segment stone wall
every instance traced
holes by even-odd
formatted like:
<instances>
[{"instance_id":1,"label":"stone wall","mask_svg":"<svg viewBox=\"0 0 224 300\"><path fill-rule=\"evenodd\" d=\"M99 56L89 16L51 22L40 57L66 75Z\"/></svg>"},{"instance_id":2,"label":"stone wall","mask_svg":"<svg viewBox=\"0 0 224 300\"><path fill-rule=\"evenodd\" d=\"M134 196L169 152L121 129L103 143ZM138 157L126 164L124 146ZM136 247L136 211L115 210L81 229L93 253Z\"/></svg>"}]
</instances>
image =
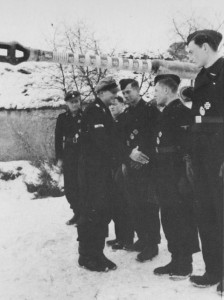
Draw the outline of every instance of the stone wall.
<instances>
[{"instance_id":1,"label":"stone wall","mask_svg":"<svg viewBox=\"0 0 224 300\"><path fill-rule=\"evenodd\" d=\"M48 159L54 158L54 133L57 116L65 110L61 109L36 109L34 110L4 110L0 111L0 161L23 160L34 160L39 158Z\"/></svg>"}]
</instances>

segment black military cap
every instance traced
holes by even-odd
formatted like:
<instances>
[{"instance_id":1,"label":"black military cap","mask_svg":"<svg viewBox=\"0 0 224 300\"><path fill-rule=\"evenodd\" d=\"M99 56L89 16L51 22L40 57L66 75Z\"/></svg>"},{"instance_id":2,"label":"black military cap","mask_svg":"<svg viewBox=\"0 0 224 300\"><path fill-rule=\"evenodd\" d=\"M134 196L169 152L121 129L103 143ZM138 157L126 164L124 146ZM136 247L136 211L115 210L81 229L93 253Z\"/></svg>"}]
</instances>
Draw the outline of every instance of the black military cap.
<instances>
[{"instance_id":1,"label":"black military cap","mask_svg":"<svg viewBox=\"0 0 224 300\"><path fill-rule=\"evenodd\" d=\"M97 85L96 85L95 89L96 93L98 93L102 91L106 91L117 92L119 91L119 88L115 80L110 76L109 75L108 77L101 79Z\"/></svg>"},{"instance_id":2,"label":"black military cap","mask_svg":"<svg viewBox=\"0 0 224 300\"><path fill-rule=\"evenodd\" d=\"M192 33L187 37L187 45L193 40L200 37L202 39L206 42L212 41L216 47L218 47L222 39L222 34L220 32L213 30L206 29L202 30L199 30Z\"/></svg>"},{"instance_id":3,"label":"black military cap","mask_svg":"<svg viewBox=\"0 0 224 300\"><path fill-rule=\"evenodd\" d=\"M165 79L169 79L167 78L172 79L178 86L180 83L180 77L174 74L159 74L161 75L157 75L154 80L154 81L155 86L159 81Z\"/></svg>"},{"instance_id":4,"label":"black military cap","mask_svg":"<svg viewBox=\"0 0 224 300\"><path fill-rule=\"evenodd\" d=\"M72 99L76 98L80 96L80 93L77 91L70 91L66 93L65 98L65 99L63 100L68 101Z\"/></svg>"},{"instance_id":5,"label":"black military cap","mask_svg":"<svg viewBox=\"0 0 224 300\"><path fill-rule=\"evenodd\" d=\"M119 83L120 85L121 90L124 90L127 86L127 85L131 83L132 84L134 83L135 86L139 86L137 81L134 79L128 78L126 79L121 79Z\"/></svg>"}]
</instances>

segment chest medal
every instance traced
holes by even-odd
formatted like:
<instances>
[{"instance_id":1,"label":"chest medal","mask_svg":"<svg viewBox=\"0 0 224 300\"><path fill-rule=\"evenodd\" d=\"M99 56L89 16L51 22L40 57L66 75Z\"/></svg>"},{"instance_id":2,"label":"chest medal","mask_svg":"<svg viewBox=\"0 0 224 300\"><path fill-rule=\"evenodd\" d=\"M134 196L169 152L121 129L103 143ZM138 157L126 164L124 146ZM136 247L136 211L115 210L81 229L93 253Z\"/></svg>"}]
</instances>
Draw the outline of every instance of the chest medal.
<instances>
[{"instance_id":1,"label":"chest medal","mask_svg":"<svg viewBox=\"0 0 224 300\"><path fill-rule=\"evenodd\" d=\"M204 116L205 115L205 111L204 107L201 106L199 111L201 116Z\"/></svg>"},{"instance_id":2,"label":"chest medal","mask_svg":"<svg viewBox=\"0 0 224 300\"><path fill-rule=\"evenodd\" d=\"M204 107L207 111L208 110L211 108L211 103L210 102L206 102L204 105Z\"/></svg>"}]
</instances>

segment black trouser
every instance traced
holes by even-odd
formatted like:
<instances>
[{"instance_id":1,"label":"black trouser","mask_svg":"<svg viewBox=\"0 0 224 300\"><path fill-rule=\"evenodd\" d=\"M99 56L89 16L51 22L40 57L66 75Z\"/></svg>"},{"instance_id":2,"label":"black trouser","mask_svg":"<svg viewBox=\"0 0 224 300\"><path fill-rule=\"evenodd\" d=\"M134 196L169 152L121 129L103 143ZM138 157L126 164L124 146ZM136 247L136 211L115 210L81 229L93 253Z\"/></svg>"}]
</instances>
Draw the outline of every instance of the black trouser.
<instances>
[{"instance_id":1,"label":"black trouser","mask_svg":"<svg viewBox=\"0 0 224 300\"><path fill-rule=\"evenodd\" d=\"M160 243L160 228L159 211L159 207L154 198L155 196L154 192L152 192L154 187L153 186L152 176L149 171L144 166L141 170L136 170L129 167L127 171L128 171L127 179L128 181L129 201L129 205L133 221L134 227L139 239L145 240L151 245L155 245Z\"/></svg>"},{"instance_id":2,"label":"black trouser","mask_svg":"<svg viewBox=\"0 0 224 300\"><path fill-rule=\"evenodd\" d=\"M128 197L129 197L127 189L127 181L125 175L122 171L122 166L120 166L114 173L114 179L113 177L114 182L113 201L113 212L112 216L115 226L115 231L116 239L120 241L125 244L129 244L133 242L134 235L134 231L133 226L130 210L128 204Z\"/></svg>"},{"instance_id":3,"label":"black trouser","mask_svg":"<svg viewBox=\"0 0 224 300\"><path fill-rule=\"evenodd\" d=\"M193 205L193 196L187 181L187 179L184 175L184 169L183 160L180 159L176 153L169 153L165 154L157 154L157 189L161 212L161 221L164 233L168 243L168 249L171 253L173 257L184 257L189 256L196 252L200 251L199 246L198 236Z\"/></svg>"},{"instance_id":4,"label":"black trouser","mask_svg":"<svg viewBox=\"0 0 224 300\"><path fill-rule=\"evenodd\" d=\"M223 131L218 132L196 133L195 132L193 142L193 167L195 178L195 194L197 213L198 226L202 247L202 252L207 272L216 276L219 276L222 271L223 263L223 244L222 240L223 236L223 184L222 179L219 175L220 167L223 161Z\"/></svg>"},{"instance_id":5,"label":"black trouser","mask_svg":"<svg viewBox=\"0 0 224 300\"><path fill-rule=\"evenodd\" d=\"M71 145L67 145L65 146L63 163L64 177L64 185L65 195L70 205L70 208L73 210L74 214L78 214L80 202L79 199L79 195L78 174L78 149L76 149L76 145L72 144Z\"/></svg>"},{"instance_id":6,"label":"black trouser","mask_svg":"<svg viewBox=\"0 0 224 300\"><path fill-rule=\"evenodd\" d=\"M95 248L99 244L104 246L105 239L108 235L108 224L110 223L112 215L112 174L111 170L107 165L97 164L92 160L85 160L80 156L79 163L79 172L80 194L80 199L81 203L80 207L80 218L77 225L78 235L78 240L84 248L88 248L90 244Z\"/></svg>"},{"instance_id":7,"label":"black trouser","mask_svg":"<svg viewBox=\"0 0 224 300\"><path fill-rule=\"evenodd\" d=\"M78 248L80 256L81 255L86 256L94 258L97 257L103 253L103 251L105 244L105 239L98 239L100 240L92 241L79 242L79 248Z\"/></svg>"}]
</instances>

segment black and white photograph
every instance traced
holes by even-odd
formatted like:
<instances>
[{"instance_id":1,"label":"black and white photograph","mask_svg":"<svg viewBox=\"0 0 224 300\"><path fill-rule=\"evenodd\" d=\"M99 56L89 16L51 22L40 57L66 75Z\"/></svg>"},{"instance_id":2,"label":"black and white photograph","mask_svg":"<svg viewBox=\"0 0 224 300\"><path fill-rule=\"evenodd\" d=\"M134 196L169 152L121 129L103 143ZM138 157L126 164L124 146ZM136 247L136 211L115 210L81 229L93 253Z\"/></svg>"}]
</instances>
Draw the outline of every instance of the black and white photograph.
<instances>
[{"instance_id":1,"label":"black and white photograph","mask_svg":"<svg viewBox=\"0 0 224 300\"><path fill-rule=\"evenodd\" d=\"M218 300L224 298L224 69L224 0L218 0L121 0L0 0L0 231L0 300Z\"/></svg>"}]
</instances>

